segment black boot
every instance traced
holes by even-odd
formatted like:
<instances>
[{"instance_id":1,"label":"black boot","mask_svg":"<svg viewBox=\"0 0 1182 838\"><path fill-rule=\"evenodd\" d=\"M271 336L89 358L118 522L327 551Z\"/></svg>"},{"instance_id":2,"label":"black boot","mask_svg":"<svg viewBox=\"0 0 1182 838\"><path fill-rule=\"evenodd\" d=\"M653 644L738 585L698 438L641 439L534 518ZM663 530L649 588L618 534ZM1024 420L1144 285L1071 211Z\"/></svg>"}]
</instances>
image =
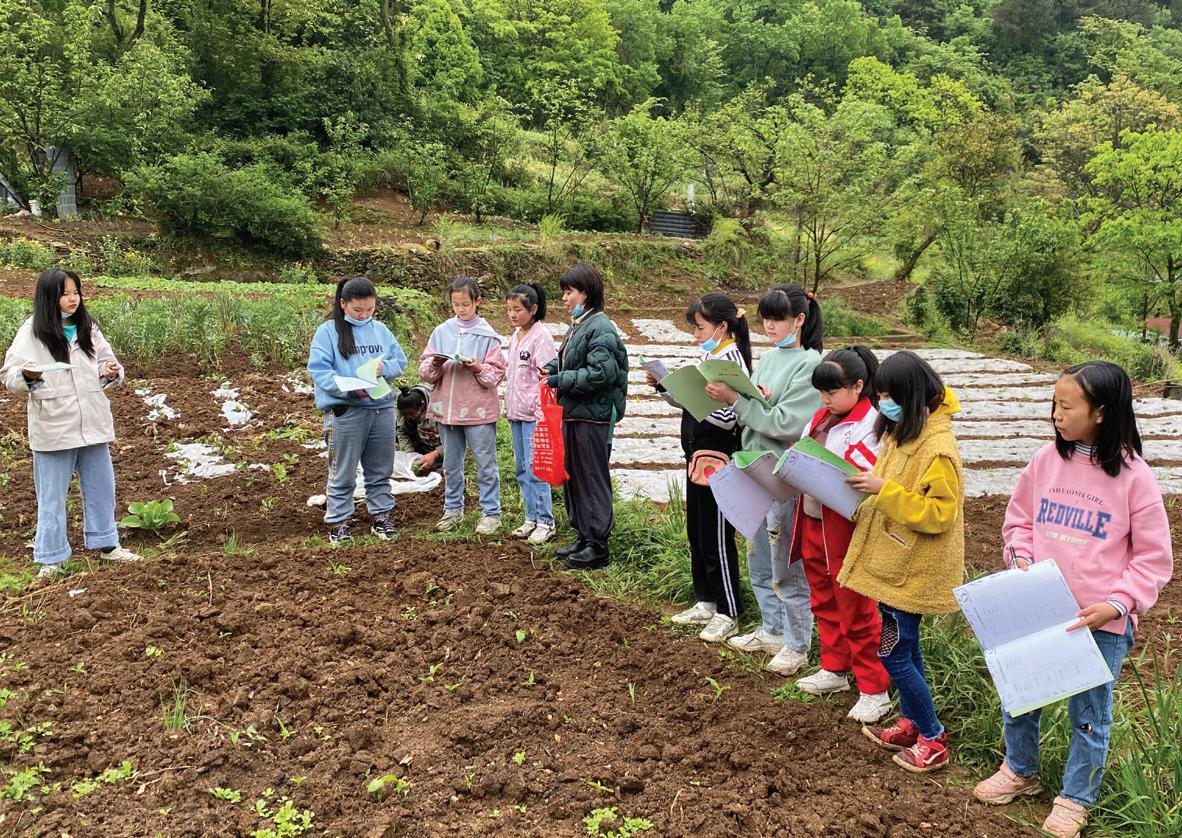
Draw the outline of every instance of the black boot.
<instances>
[{"instance_id":1,"label":"black boot","mask_svg":"<svg viewBox=\"0 0 1182 838\"><path fill-rule=\"evenodd\" d=\"M564 547L559 548L555 550L555 555L564 558L572 555L582 550L587 546L587 543L580 534L571 544Z\"/></svg>"},{"instance_id":2,"label":"black boot","mask_svg":"<svg viewBox=\"0 0 1182 838\"><path fill-rule=\"evenodd\" d=\"M580 570L588 570L602 568L610 564L609 553L606 545L596 542L587 542L583 549L567 556L562 559L563 563L570 568Z\"/></svg>"}]
</instances>

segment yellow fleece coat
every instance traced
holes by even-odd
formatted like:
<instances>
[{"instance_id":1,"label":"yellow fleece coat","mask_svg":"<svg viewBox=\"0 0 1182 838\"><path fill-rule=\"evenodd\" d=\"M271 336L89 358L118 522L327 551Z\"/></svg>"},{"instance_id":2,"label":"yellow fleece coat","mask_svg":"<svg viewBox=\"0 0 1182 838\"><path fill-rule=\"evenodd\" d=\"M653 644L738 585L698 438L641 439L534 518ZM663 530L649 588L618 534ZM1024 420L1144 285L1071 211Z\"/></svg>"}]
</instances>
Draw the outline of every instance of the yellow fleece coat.
<instances>
[{"instance_id":1,"label":"yellow fleece coat","mask_svg":"<svg viewBox=\"0 0 1182 838\"><path fill-rule=\"evenodd\" d=\"M916 614L952 613L959 608L951 590L964 581L963 471L957 444L951 428L951 415L959 411L959 404L951 389L946 388L943 403L931 414L919 437L900 446L889 436L885 439L873 472L887 481L880 492L864 501L858 510L855 528L838 583L885 605Z\"/></svg>"}]
</instances>

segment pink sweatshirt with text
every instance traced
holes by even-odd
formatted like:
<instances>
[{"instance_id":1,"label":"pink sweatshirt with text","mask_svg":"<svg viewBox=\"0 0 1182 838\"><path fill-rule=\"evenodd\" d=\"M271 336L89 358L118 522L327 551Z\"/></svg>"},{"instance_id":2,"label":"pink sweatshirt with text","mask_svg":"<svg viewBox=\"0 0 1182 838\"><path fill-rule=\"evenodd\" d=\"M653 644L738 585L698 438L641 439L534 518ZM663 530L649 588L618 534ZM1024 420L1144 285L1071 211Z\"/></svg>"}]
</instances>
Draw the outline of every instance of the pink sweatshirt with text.
<instances>
[{"instance_id":1,"label":"pink sweatshirt with text","mask_svg":"<svg viewBox=\"0 0 1182 838\"><path fill-rule=\"evenodd\" d=\"M541 419L539 389L540 381L538 370L558 356L554 339L543 323L535 322L524 334L519 329L511 336L507 356L505 387L505 416L512 421L536 421Z\"/></svg>"},{"instance_id":2,"label":"pink sweatshirt with text","mask_svg":"<svg viewBox=\"0 0 1182 838\"><path fill-rule=\"evenodd\" d=\"M1078 451L1065 461L1051 443L1037 452L1022 473L1008 505L1003 530L1003 561L1011 564L1011 546L1017 554L1037 561L1054 558L1081 608L1114 598L1124 604L1134 621L1151 607L1172 575L1173 561L1169 524L1160 489L1151 468L1139 456L1128 460L1117 477L1112 477ZM1126 630L1128 616L1106 624L1101 630L1121 634Z\"/></svg>"}]
</instances>

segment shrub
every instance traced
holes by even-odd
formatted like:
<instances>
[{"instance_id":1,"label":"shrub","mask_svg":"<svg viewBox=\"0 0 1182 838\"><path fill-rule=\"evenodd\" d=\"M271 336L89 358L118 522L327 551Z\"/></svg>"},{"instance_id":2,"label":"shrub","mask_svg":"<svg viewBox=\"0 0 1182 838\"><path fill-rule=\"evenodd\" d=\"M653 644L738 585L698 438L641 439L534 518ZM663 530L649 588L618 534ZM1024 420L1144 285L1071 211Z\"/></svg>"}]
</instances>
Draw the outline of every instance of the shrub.
<instances>
[{"instance_id":1,"label":"shrub","mask_svg":"<svg viewBox=\"0 0 1182 838\"><path fill-rule=\"evenodd\" d=\"M10 267L31 269L39 271L47 269L57 262L57 258L53 250L37 240L19 237L8 241L0 240L0 262Z\"/></svg>"},{"instance_id":2,"label":"shrub","mask_svg":"<svg viewBox=\"0 0 1182 838\"><path fill-rule=\"evenodd\" d=\"M840 298L828 298L822 304L822 308L826 335L870 337L885 335L888 331L886 324L877 317L857 313L850 308L846 301Z\"/></svg>"},{"instance_id":3,"label":"shrub","mask_svg":"<svg viewBox=\"0 0 1182 838\"><path fill-rule=\"evenodd\" d=\"M21 300L5 297L0 297L0 346L5 347L10 346L17 331L24 321L30 316L32 309L32 294L30 289L29 299Z\"/></svg>"},{"instance_id":4,"label":"shrub","mask_svg":"<svg viewBox=\"0 0 1182 838\"><path fill-rule=\"evenodd\" d=\"M1153 381L1176 375L1178 363L1168 354L1149 344L1115 333L1110 324L1097 320L1085 320L1072 314L1060 318L1040 331L1003 333L999 338L999 345L1005 351L1030 357L1039 357L1058 362L1065 366L1095 359L1109 360L1124 367L1133 378Z\"/></svg>"},{"instance_id":5,"label":"shrub","mask_svg":"<svg viewBox=\"0 0 1182 838\"><path fill-rule=\"evenodd\" d=\"M218 237L230 234L244 244L264 247L284 254L303 255L319 249L320 241L315 215L306 196L278 180L269 166L257 163L238 169L228 168L214 153L203 152L174 156L161 165L142 168L128 177L128 188L142 196L153 209L161 227L170 232L201 237Z\"/></svg>"}]
</instances>

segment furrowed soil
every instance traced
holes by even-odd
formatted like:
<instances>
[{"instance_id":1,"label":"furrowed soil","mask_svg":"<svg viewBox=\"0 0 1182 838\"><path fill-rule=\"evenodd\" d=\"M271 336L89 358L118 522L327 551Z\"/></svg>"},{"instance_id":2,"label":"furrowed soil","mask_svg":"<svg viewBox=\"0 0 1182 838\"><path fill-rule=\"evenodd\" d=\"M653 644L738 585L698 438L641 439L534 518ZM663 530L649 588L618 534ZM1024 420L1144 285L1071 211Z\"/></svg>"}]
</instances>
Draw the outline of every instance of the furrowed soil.
<instances>
[{"instance_id":1,"label":"furrowed soil","mask_svg":"<svg viewBox=\"0 0 1182 838\"><path fill-rule=\"evenodd\" d=\"M252 809L268 788L272 812L282 796L315 813L310 835L586 835L582 819L603 806L653 822L653 835L1004 836L1031 834L999 812L969 802L973 774L958 768L930 778L905 774L843 717L853 697L809 704L774 700L769 691L781 681L723 659L716 648L661 627L659 610L596 597L580 577L552 569L548 559L515 542L438 540L424 536L440 511L439 492L398 498L399 543L325 547L321 511L304 505L308 496L323 491L325 464L312 447L320 428L308 396L282 390L273 376L243 370L230 378L255 416L248 428L227 430L212 391L222 382L162 368L111 393L119 438L113 447L121 502L172 497L188 539L162 550L153 535L128 535L125 543L154 557L141 565L96 568L34 593L10 597L0 609L0 688L12 692L0 716L19 731L50 723L25 755L0 736L0 761L18 769L41 762L60 789L24 801L0 800L0 832L6 835L242 835L273 824ZM26 564L35 508L22 399L0 396L4 488L0 550L6 571ZM999 553L1004 499L971 500L966 514L971 564L992 567ZM177 481L169 444L207 439L238 471L212 480ZM128 760L135 776L76 798L71 785ZM1147 623L1152 638L1182 614L1175 584ZM177 418L151 422L136 386L165 395ZM392 773L410 783L405 793L366 793L370 780ZM168 731L163 715L183 695L187 728ZM214 799L212 787L240 791L239 804ZM80 513L73 509L71 541L81 545Z\"/></svg>"}]
</instances>

